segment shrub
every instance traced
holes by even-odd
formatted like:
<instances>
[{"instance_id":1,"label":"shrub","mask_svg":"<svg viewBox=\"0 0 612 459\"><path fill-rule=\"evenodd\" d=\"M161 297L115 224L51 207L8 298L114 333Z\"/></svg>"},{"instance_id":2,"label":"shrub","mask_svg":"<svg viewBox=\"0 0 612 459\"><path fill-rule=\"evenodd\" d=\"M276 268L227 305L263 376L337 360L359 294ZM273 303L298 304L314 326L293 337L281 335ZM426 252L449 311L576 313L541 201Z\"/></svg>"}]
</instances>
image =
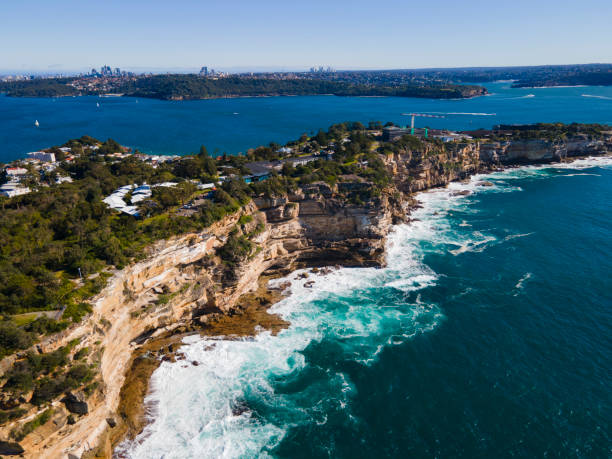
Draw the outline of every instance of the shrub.
<instances>
[{"instance_id":1,"label":"shrub","mask_svg":"<svg viewBox=\"0 0 612 459\"><path fill-rule=\"evenodd\" d=\"M14 408L16 409L8 410L0 410L0 424L3 424L10 420L17 419L23 416L27 411L27 410L20 408Z\"/></svg>"},{"instance_id":2,"label":"shrub","mask_svg":"<svg viewBox=\"0 0 612 459\"><path fill-rule=\"evenodd\" d=\"M16 327L15 324L9 321L0 323L0 358L17 350L25 349L32 345L34 340L31 334L26 332L22 329Z\"/></svg>"},{"instance_id":3,"label":"shrub","mask_svg":"<svg viewBox=\"0 0 612 459\"><path fill-rule=\"evenodd\" d=\"M222 260L228 264L231 265L238 263L246 259L251 253L253 245L244 235L239 235L237 230L234 229L230 234L224 246L219 249L218 253Z\"/></svg>"},{"instance_id":4,"label":"shrub","mask_svg":"<svg viewBox=\"0 0 612 459\"><path fill-rule=\"evenodd\" d=\"M42 315L32 322L26 325L24 328L26 331L31 332L38 334L49 334L56 333L63 330L68 326L68 322L60 322L46 316Z\"/></svg>"},{"instance_id":5,"label":"shrub","mask_svg":"<svg viewBox=\"0 0 612 459\"><path fill-rule=\"evenodd\" d=\"M243 215L239 218L238 223L239 225L243 225L248 223L252 221L253 219L254 218L250 215L244 214L246 215Z\"/></svg>"},{"instance_id":6,"label":"shrub","mask_svg":"<svg viewBox=\"0 0 612 459\"><path fill-rule=\"evenodd\" d=\"M54 412L53 409L48 409L44 411L44 412L25 424L23 426L20 430L13 430L10 435L17 441L21 441L30 433L34 431L38 427L43 425L49 421Z\"/></svg>"},{"instance_id":7,"label":"shrub","mask_svg":"<svg viewBox=\"0 0 612 459\"><path fill-rule=\"evenodd\" d=\"M83 347L74 354L73 360L79 360L85 357L89 354L89 348L87 347Z\"/></svg>"}]
</instances>

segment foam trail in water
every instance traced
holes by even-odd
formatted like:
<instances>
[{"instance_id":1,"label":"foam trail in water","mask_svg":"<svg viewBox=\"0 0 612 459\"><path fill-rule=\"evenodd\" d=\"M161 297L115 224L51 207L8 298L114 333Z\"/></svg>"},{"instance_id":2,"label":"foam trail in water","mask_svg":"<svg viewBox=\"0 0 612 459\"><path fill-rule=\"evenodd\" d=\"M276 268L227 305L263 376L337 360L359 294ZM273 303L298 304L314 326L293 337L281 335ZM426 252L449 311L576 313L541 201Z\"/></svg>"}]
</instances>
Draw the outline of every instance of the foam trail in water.
<instances>
[{"instance_id":1,"label":"foam trail in water","mask_svg":"<svg viewBox=\"0 0 612 459\"><path fill-rule=\"evenodd\" d=\"M472 112L426 112L424 113L430 114L451 115L459 115L478 116L495 116L498 114L494 113Z\"/></svg>"},{"instance_id":2,"label":"foam trail in water","mask_svg":"<svg viewBox=\"0 0 612 459\"><path fill-rule=\"evenodd\" d=\"M607 100L612 100L612 97L598 95L582 94L582 97L591 98L595 98Z\"/></svg>"},{"instance_id":3,"label":"foam trail in water","mask_svg":"<svg viewBox=\"0 0 612 459\"><path fill-rule=\"evenodd\" d=\"M515 286L513 296L517 296L520 294L524 287L525 282L526 282L532 277L532 273L527 273L521 277Z\"/></svg>"}]
</instances>

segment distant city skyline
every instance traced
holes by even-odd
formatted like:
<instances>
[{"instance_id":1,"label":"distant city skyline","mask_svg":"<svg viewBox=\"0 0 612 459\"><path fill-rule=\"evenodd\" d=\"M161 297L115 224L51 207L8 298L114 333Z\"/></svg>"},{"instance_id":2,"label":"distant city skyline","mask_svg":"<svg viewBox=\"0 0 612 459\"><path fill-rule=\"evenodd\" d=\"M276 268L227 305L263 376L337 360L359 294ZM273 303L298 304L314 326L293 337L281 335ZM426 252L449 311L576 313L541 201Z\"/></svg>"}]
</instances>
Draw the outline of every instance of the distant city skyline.
<instances>
[{"instance_id":1,"label":"distant city skyline","mask_svg":"<svg viewBox=\"0 0 612 459\"><path fill-rule=\"evenodd\" d=\"M612 65L612 59L608 62L561 63L507 66L468 66L446 67L403 67L363 68L337 68L329 66L323 68L333 68L333 72L352 71L365 71L406 70L410 71L431 70L442 70L486 68L502 68L525 67L551 66L605 64L606 65ZM92 68L81 67L73 69L27 69L22 70L16 69L0 69L0 76L12 75L35 76L54 76L63 75L67 76L84 75L90 75L92 72ZM243 67L239 66L233 67L214 67L208 66L209 70L213 70L218 73L226 74L271 73L302 73L311 72L311 67L288 68L282 67ZM156 67L147 67L143 68L131 67L125 68L121 67L122 72L135 75L144 74L159 74L170 73L201 74L201 67L176 67L172 68ZM322 66L316 66L317 69ZM98 65L98 69L102 67Z\"/></svg>"},{"instance_id":2,"label":"distant city skyline","mask_svg":"<svg viewBox=\"0 0 612 459\"><path fill-rule=\"evenodd\" d=\"M0 51L0 73L51 73L86 72L104 65L137 72L197 72L203 66L229 72L262 71L306 71L314 65L339 69L370 69L480 67L595 63L612 62L612 30L609 26L612 16L612 1L584 0L579 6L574 2L556 0L500 2L432 0L428 3L391 0L384 4L362 1L311 1L304 5L274 0L258 2L235 1L230 4L184 0L171 4L159 0L120 2L116 0L94 3L71 0L32 0L26 3L12 2L4 5L0 41L11 44Z\"/></svg>"}]
</instances>

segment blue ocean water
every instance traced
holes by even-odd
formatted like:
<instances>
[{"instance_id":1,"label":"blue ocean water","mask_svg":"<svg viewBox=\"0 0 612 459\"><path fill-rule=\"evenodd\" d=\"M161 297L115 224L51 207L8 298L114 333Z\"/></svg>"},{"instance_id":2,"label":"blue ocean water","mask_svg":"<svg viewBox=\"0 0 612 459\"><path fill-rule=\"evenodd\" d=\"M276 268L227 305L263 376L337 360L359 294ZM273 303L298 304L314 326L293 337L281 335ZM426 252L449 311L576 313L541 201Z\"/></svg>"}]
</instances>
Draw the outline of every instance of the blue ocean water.
<instances>
[{"instance_id":1,"label":"blue ocean water","mask_svg":"<svg viewBox=\"0 0 612 459\"><path fill-rule=\"evenodd\" d=\"M291 277L291 295L272 308L292 325L275 337L267 333L243 340L188 338L184 347L187 361L163 362L152 378L152 391L146 399L154 414L151 423L136 440L119 448L129 458L267 457L307 458L436 457L602 457L612 455L612 257L612 159L605 158L541 167L526 167L493 174L417 196L423 207L413 212L414 223L397 226L389 240L387 268L339 269L327 274L309 274L314 288L306 288L295 272ZM491 187L476 186L483 177L495 184ZM471 190L470 196L456 196L456 190Z\"/></svg>"},{"instance_id":2,"label":"blue ocean water","mask_svg":"<svg viewBox=\"0 0 612 459\"><path fill-rule=\"evenodd\" d=\"M102 139L111 138L147 153L183 154L197 151L202 143L211 151L235 153L273 141L281 143L298 138L303 132L310 133L342 121L391 121L403 125L410 122L402 113L411 112L429 112L450 113L443 119L417 119L417 126L457 129L488 128L500 123L559 122L598 122L612 124L612 87L590 87L511 89L509 83L495 83L487 85L491 95L467 100L442 100L399 98L369 98L322 96L225 99L194 101L163 101L146 99L83 97L22 99L0 96L0 163L23 157L27 152L63 143L69 139L87 134ZM39 121L40 127L34 127L35 119Z\"/></svg>"}]
</instances>

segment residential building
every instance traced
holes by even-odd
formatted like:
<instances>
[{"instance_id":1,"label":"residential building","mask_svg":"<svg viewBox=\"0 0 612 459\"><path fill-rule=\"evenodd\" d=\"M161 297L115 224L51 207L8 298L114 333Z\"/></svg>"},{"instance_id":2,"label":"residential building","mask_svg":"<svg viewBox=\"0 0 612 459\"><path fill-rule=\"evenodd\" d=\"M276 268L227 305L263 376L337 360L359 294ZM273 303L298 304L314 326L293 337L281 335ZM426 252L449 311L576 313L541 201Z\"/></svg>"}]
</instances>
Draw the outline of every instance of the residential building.
<instances>
[{"instance_id":1,"label":"residential building","mask_svg":"<svg viewBox=\"0 0 612 459\"><path fill-rule=\"evenodd\" d=\"M18 182L9 182L0 186L0 195L2 195L11 198L15 196L23 195L24 194L28 194L31 190L27 187L25 187Z\"/></svg>"},{"instance_id":2,"label":"residential building","mask_svg":"<svg viewBox=\"0 0 612 459\"><path fill-rule=\"evenodd\" d=\"M27 153L27 156L32 159L36 159L42 162L54 162L56 161L55 154L53 153L44 152L40 151L35 151L37 152L33 152Z\"/></svg>"},{"instance_id":3,"label":"residential building","mask_svg":"<svg viewBox=\"0 0 612 459\"><path fill-rule=\"evenodd\" d=\"M28 170L24 168L18 167L7 167L6 169L5 167L6 174L13 177L26 175L28 172Z\"/></svg>"}]
</instances>

